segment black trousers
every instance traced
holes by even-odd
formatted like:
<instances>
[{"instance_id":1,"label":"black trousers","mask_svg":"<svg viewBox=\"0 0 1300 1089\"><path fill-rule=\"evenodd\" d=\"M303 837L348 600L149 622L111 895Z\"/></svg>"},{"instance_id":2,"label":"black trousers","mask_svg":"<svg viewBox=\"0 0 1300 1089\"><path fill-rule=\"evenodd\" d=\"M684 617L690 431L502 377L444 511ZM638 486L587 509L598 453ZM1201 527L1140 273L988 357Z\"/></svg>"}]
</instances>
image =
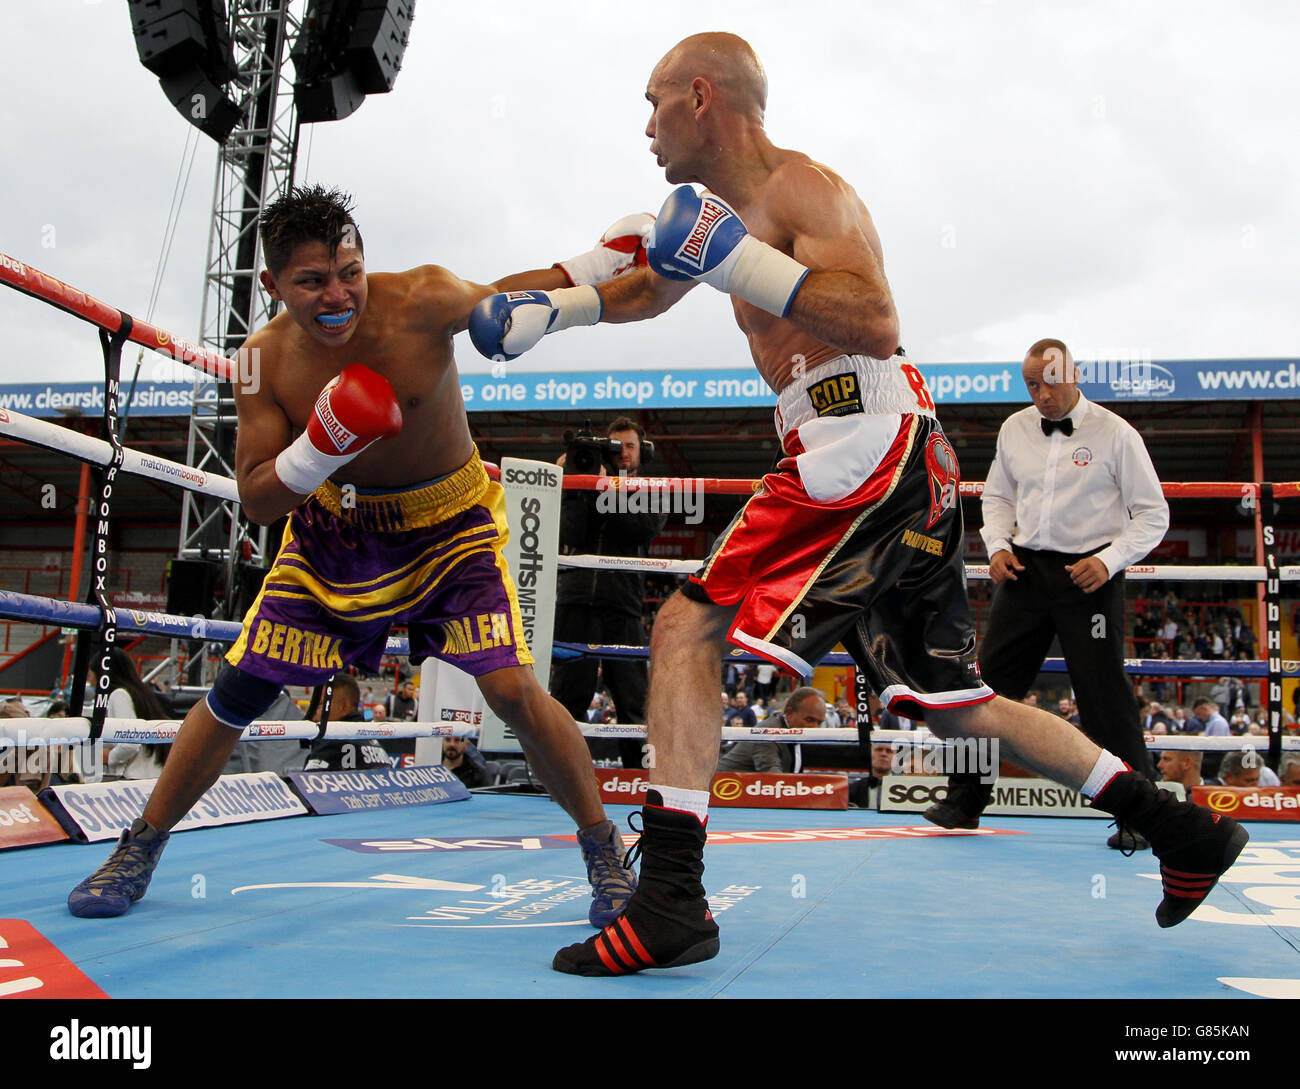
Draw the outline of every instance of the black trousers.
<instances>
[{"instance_id":1,"label":"black trousers","mask_svg":"<svg viewBox=\"0 0 1300 1089\"><path fill-rule=\"evenodd\" d=\"M619 723L644 724L648 685L647 663L645 659L583 657L552 663L550 693L578 722L584 721L597 685L598 667L614 701ZM591 606L559 605L556 611L555 636L556 641L613 645L646 646L647 637L643 619ZM606 759L619 758L626 769L643 767L644 741L637 739L588 739L588 746L594 758Z\"/></svg>"},{"instance_id":2,"label":"black trousers","mask_svg":"<svg viewBox=\"0 0 1300 1089\"><path fill-rule=\"evenodd\" d=\"M1064 567L1085 557L1016 547L1015 554L1026 569L996 588L978 654L983 681L999 694L1018 701L1030 691L1055 638L1059 638L1073 687L1084 734L1149 778L1156 778L1155 766L1143 740L1138 705L1132 681L1124 671L1125 645L1124 582L1122 572L1093 593L1086 593L1073 584ZM968 777L953 776L954 784Z\"/></svg>"}]
</instances>

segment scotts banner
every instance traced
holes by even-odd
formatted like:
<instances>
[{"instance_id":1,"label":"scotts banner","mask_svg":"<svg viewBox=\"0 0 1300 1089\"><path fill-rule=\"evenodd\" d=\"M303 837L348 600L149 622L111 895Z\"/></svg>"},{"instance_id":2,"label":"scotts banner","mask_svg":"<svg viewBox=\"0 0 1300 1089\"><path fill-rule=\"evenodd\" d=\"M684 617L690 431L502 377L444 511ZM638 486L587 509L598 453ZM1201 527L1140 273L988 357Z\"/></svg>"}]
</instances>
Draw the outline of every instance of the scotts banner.
<instances>
[{"instance_id":1,"label":"scotts banner","mask_svg":"<svg viewBox=\"0 0 1300 1089\"><path fill-rule=\"evenodd\" d=\"M713 777L710 805L719 807L846 810L848 806L848 780L846 775L779 774L769 773L720 773ZM607 804L643 804L648 783L645 773L634 770L596 768L602 801Z\"/></svg>"},{"instance_id":2,"label":"scotts banner","mask_svg":"<svg viewBox=\"0 0 1300 1089\"><path fill-rule=\"evenodd\" d=\"M1197 786L1192 789L1192 800L1214 812L1225 814L1239 820L1300 821L1300 787L1255 787Z\"/></svg>"},{"instance_id":3,"label":"scotts banner","mask_svg":"<svg viewBox=\"0 0 1300 1089\"><path fill-rule=\"evenodd\" d=\"M505 492L509 538L504 551L510 573L514 581L525 638L536 663L534 670L543 688L549 688L563 471L555 464L504 457L501 463L501 483ZM478 748L496 752L519 752L523 749L503 721L488 709L472 676L443 661L427 658L422 667L420 703L417 717L422 721L480 724ZM431 758L432 747L417 745L417 758Z\"/></svg>"},{"instance_id":4,"label":"scotts banner","mask_svg":"<svg viewBox=\"0 0 1300 1089\"><path fill-rule=\"evenodd\" d=\"M465 373L461 375L462 396L469 413L509 409L614 412L630 409L758 407L775 405L775 396L751 367L703 369L602 370L516 374ZM1078 355L1082 390L1094 401L1216 401L1226 399L1288 398L1300 397L1300 359L1278 358L1154 361L1119 352L1122 358L1091 359ZM1026 397L1018 363L932 363L913 359L938 404L979 403L1023 404ZM103 411L102 382L0 384L0 412L10 410L39 418L56 419L76 410L88 415ZM160 358L156 380L142 380L122 389L123 416L190 415L194 388L192 371Z\"/></svg>"}]
</instances>

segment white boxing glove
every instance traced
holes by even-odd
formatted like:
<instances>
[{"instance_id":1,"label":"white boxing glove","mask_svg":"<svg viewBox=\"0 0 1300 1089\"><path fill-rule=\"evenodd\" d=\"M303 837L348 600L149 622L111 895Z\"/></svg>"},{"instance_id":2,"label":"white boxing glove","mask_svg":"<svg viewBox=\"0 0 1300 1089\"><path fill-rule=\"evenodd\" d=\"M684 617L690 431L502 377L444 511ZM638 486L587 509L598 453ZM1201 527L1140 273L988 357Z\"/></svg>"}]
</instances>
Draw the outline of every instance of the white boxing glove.
<instances>
[{"instance_id":1,"label":"white boxing glove","mask_svg":"<svg viewBox=\"0 0 1300 1089\"><path fill-rule=\"evenodd\" d=\"M586 286L602 283L635 268L646 266L646 239L654 223L654 217L646 212L623 217L607 229L597 244L591 251L555 264L565 275L572 286Z\"/></svg>"}]
</instances>

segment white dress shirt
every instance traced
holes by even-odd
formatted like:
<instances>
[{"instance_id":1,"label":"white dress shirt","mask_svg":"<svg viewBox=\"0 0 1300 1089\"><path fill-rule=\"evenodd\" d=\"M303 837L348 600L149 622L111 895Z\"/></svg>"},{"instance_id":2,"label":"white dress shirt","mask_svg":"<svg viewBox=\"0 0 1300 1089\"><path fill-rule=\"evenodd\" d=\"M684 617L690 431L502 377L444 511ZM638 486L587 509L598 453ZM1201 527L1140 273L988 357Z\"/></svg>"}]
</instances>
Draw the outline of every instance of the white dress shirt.
<instances>
[{"instance_id":1,"label":"white dress shirt","mask_svg":"<svg viewBox=\"0 0 1300 1089\"><path fill-rule=\"evenodd\" d=\"M1144 557L1162 541L1169 524L1169 509L1149 455L1138 432L1119 416L1080 395L1068 417L1075 427L1070 437L1057 430L1047 437L1042 431L1042 415L1034 405L1009 416L1000 430L995 455L983 492L981 534L989 556L1016 545L1035 550L1097 555L1112 576Z\"/></svg>"}]
</instances>

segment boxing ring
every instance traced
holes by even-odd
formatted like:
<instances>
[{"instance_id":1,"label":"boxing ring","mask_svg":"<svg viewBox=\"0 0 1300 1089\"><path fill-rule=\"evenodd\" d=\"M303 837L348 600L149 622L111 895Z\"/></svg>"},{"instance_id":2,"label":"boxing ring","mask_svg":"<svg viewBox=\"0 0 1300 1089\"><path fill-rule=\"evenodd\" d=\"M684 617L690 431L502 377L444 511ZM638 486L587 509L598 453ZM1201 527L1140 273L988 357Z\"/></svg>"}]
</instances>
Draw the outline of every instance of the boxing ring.
<instances>
[{"instance_id":1,"label":"boxing ring","mask_svg":"<svg viewBox=\"0 0 1300 1089\"><path fill-rule=\"evenodd\" d=\"M487 790L451 803L224 824L174 836L146 898L120 919L82 920L68 915L66 892L104 858L103 840L0 851L0 997L85 999L137 999L164 1023L185 1016L175 999L428 998L1107 999L1069 1017L1098 1025L1098 1046L1124 1048L1122 1024L1173 1018L1165 999L1202 1000L1179 1008L1223 1024L1261 1024L1271 1015L1251 998L1300 997L1300 825L1252 822L1250 844L1201 909L1180 928L1161 932L1153 920L1160 879L1154 858L1106 850L1096 820L990 816L976 832L944 831L911 814L870 810L713 809L705 881L723 930L719 957L684 969L597 981L551 971L553 950L586 937L587 883L572 828L560 808L539 792ZM101 467L90 600L80 603L0 591L0 619L72 627L83 633L73 691L78 698L92 656L128 632L228 644L238 635L238 623L116 609L105 591L113 479L120 472L237 500L235 483L127 449L116 438L116 354L128 338L223 378L238 375L240 364L160 331L0 253L0 281L98 326L106 357L105 435L97 440L15 412L0 412L0 433ZM1266 659L1249 662L1132 661L1131 674L1252 677L1268 686L1269 733L1219 744L1191 738L1158 740L1159 747L1236 748L1252 743L1269 762L1300 745L1282 729L1282 680L1300 675L1300 663L1281 659L1280 585L1300 578L1266 549L1263 564L1245 567L1138 566L1129 574L1150 580L1207 579L1264 583ZM21 720L26 745L172 740L177 722L108 719L98 698L90 713L63 720ZM434 737L473 732L459 721L328 724L327 737ZM1168 496L1246 496L1271 511L1272 500L1300 497L1298 484L1186 483L1165 485ZM815 744L858 740L857 730L772 730L727 728L725 737ZM685 572L696 563L569 557L577 565ZM245 735L314 739L314 722L253 723ZM645 655L645 648L557 645L555 654ZM916 731L874 731L870 740L927 743ZM643 728L582 726L589 737L627 737ZM752 481L716 481L707 490L749 495ZM607 800L610 817L624 827L634 807ZM596 478L567 477L563 487L593 487ZM405 654L406 640L392 638L389 653ZM977 1026L988 1009L965 1006Z\"/></svg>"}]
</instances>

